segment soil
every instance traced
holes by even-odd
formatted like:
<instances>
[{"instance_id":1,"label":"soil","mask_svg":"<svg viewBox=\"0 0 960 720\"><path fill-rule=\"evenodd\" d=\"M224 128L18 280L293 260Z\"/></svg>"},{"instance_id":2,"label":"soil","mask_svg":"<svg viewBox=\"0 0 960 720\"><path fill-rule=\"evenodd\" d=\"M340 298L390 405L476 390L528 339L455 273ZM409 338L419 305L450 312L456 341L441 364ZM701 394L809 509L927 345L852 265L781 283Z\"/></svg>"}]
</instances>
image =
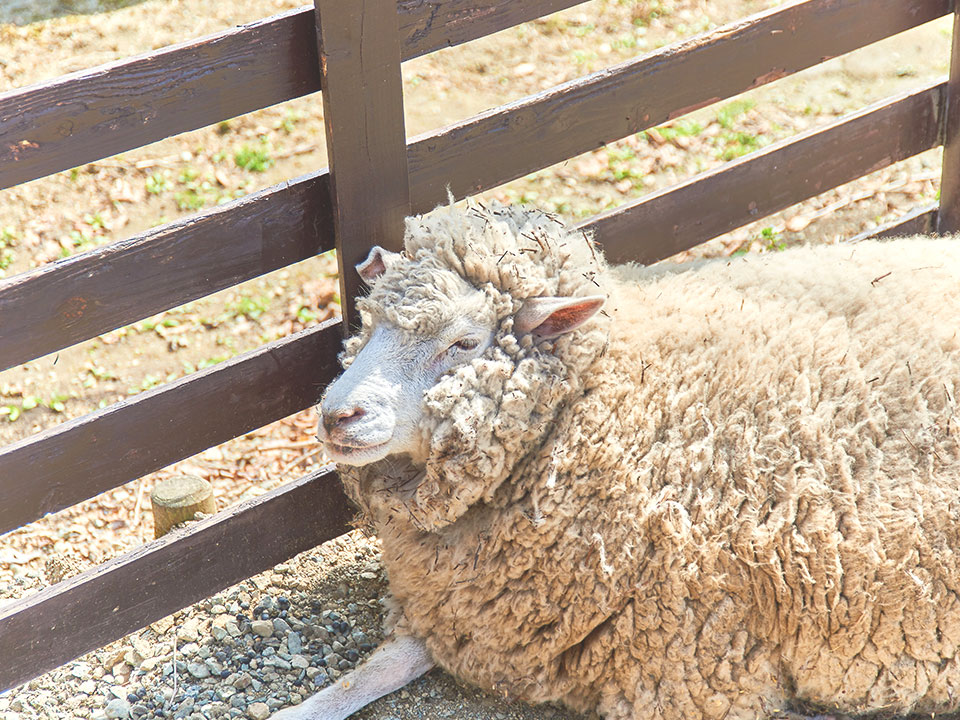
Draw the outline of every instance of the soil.
<instances>
[{"instance_id":1,"label":"soil","mask_svg":"<svg viewBox=\"0 0 960 720\"><path fill-rule=\"evenodd\" d=\"M0 279L233 199L327 164L320 97L312 95L0 192ZM538 172L484 194L507 202L530 202L574 221L677 182L777 140L826 123L864 105L946 74L949 60L951 23L946 18L645 133L641 133ZM0 373L0 446L274 340L339 312L335 257L329 253ZM779 4L774 0L593 0L567 11L403 65L407 134L413 136ZM48 584L47 562L70 562L75 573L153 538L148 495L156 480L175 473L197 474L213 482L220 508L265 491L326 462L314 441L314 415L308 410L0 537L0 598L19 597ZM298 0L221 0L8 0L0 5L0 92L213 32L299 6ZM840 241L938 197L941 152L931 151L712 241L678 258L775 251L796 243ZM432 691L475 717L566 717L562 711L525 709L461 687L438 671L411 689L362 713L365 718L409 717ZM283 582L305 591L326 592L323 573L299 576L293 560ZM357 562L348 542L327 573L342 573ZM46 675L34 683L66 682Z\"/></svg>"}]
</instances>

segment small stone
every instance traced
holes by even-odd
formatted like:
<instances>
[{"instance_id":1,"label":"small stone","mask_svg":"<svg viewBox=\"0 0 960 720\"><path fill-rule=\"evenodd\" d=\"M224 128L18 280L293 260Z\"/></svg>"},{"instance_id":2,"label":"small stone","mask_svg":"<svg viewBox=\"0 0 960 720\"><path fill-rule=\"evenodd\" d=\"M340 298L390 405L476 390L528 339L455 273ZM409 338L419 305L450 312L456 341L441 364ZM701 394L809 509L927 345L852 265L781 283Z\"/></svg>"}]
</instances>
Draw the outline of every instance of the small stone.
<instances>
[{"instance_id":1,"label":"small stone","mask_svg":"<svg viewBox=\"0 0 960 720\"><path fill-rule=\"evenodd\" d=\"M239 625L235 622L230 621L225 624L225 628L227 632L231 637L236 638L242 634Z\"/></svg>"},{"instance_id":2,"label":"small stone","mask_svg":"<svg viewBox=\"0 0 960 720\"><path fill-rule=\"evenodd\" d=\"M513 73L515 77L524 77L533 74L536 70L536 64L528 62L519 64L514 68Z\"/></svg>"},{"instance_id":3,"label":"small stone","mask_svg":"<svg viewBox=\"0 0 960 720\"><path fill-rule=\"evenodd\" d=\"M131 708L126 700L121 698L116 698L108 703L104 710L107 718L120 719L124 719L129 717L131 712Z\"/></svg>"},{"instance_id":4,"label":"small stone","mask_svg":"<svg viewBox=\"0 0 960 720\"><path fill-rule=\"evenodd\" d=\"M247 673L241 673L237 678L232 684L236 688L239 690L245 689L251 685L252 680L251 676Z\"/></svg>"},{"instance_id":5,"label":"small stone","mask_svg":"<svg viewBox=\"0 0 960 720\"><path fill-rule=\"evenodd\" d=\"M295 632L290 632L287 637L287 646L288 650L291 655L296 655L301 653L303 648L301 639L299 634Z\"/></svg>"},{"instance_id":6,"label":"small stone","mask_svg":"<svg viewBox=\"0 0 960 720\"><path fill-rule=\"evenodd\" d=\"M217 615L223 614L227 612L227 608L222 604L215 604L211 607L210 611L212 614Z\"/></svg>"},{"instance_id":7,"label":"small stone","mask_svg":"<svg viewBox=\"0 0 960 720\"><path fill-rule=\"evenodd\" d=\"M162 658L158 657L151 657L153 658L148 658L142 661L139 667L140 670L144 672L149 672L155 669L163 660Z\"/></svg>"},{"instance_id":8,"label":"small stone","mask_svg":"<svg viewBox=\"0 0 960 720\"><path fill-rule=\"evenodd\" d=\"M270 714L270 709L264 702L256 702L249 705L246 710L247 717L253 720L266 720Z\"/></svg>"},{"instance_id":9,"label":"small stone","mask_svg":"<svg viewBox=\"0 0 960 720\"><path fill-rule=\"evenodd\" d=\"M284 635L290 632L291 628L287 622L281 618L277 618L273 620L273 624L274 632L279 635Z\"/></svg>"},{"instance_id":10,"label":"small stone","mask_svg":"<svg viewBox=\"0 0 960 720\"><path fill-rule=\"evenodd\" d=\"M209 677L210 673L209 668L204 663L192 662L187 664L187 671L194 677L198 679Z\"/></svg>"},{"instance_id":11,"label":"small stone","mask_svg":"<svg viewBox=\"0 0 960 720\"><path fill-rule=\"evenodd\" d=\"M272 636L274 629L274 623L268 620L256 620L251 623L251 628L252 632L261 637L266 638Z\"/></svg>"},{"instance_id":12,"label":"small stone","mask_svg":"<svg viewBox=\"0 0 960 720\"><path fill-rule=\"evenodd\" d=\"M199 632L198 632L200 620L199 618L192 618L188 620L178 629L177 634L180 638L189 642L197 642L199 639Z\"/></svg>"},{"instance_id":13,"label":"small stone","mask_svg":"<svg viewBox=\"0 0 960 720\"><path fill-rule=\"evenodd\" d=\"M291 657L290 663L292 667L302 669L308 668L310 664L308 658L301 654L296 654Z\"/></svg>"},{"instance_id":14,"label":"small stone","mask_svg":"<svg viewBox=\"0 0 960 720\"><path fill-rule=\"evenodd\" d=\"M88 695L92 695L96 692L97 684L94 680L88 679L79 685L78 689L79 691Z\"/></svg>"}]
</instances>

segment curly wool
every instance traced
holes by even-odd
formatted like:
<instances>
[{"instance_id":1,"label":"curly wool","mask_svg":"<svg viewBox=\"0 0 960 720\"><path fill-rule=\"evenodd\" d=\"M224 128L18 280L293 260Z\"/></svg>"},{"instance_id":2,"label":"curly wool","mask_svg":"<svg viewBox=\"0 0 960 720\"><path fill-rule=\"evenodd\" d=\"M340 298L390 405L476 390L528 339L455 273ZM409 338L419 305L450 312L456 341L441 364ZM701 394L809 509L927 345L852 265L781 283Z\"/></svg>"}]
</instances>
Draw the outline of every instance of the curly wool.
<instances>
[{"instance_id":1,"label":"curly wool","mask_svg":"<svg viewBox=\"0 0 960 720\"><path fill-rule=\"evenodd\" d=\"M401 629L424 638L437 663L468 682L531 701L560 700L578 710L598 709L606 718L756 718L798 702L848 712L940 712L960 708L960 446L956 398L960 383L960 244L955 240L907 240L805 249L687 267L606 269L594 250L544 215L443 209L408 225L407 259L383 276L363 303L364 313L397 312L413 323L420 298L444 307L444 282L425 292L419 283L445 271L483 291L499 323L495 344L483 357L443 378L427 395L424 428L431 452L423 468L394 459L342 471L346 487L380 535L392 593L402 609ZM512 315L526 296L597 293L596 281L609 294L608 313L556 342L520 342L512 334ZM541 252L524 252L531 223L551 237ZM364 342L363 334L348 347L347 360Z\"/></svg>"}]
</instances>

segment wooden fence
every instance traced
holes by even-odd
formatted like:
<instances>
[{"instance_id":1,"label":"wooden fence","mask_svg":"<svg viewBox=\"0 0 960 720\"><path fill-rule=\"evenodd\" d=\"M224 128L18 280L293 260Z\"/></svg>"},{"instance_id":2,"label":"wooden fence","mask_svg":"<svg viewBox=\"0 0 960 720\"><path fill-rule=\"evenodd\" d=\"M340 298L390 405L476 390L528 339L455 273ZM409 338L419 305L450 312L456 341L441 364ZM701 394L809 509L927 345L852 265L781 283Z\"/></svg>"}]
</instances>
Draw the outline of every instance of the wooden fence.
<instances>
[{"instance_id":1,"label":"wooden fence","mask_svg":"<svg viewBox=\"0 0 960 720\"><path fill-rule=\"evenodd\" d=\"M314 5L194 41L0 95L0 187L8 187L322 89L331 171L319 170L217 208L0 281L0 369L8 368L334 248L339 250L342 298L353 298L358 279L352 269L373 243L398 248L405 214L428 210L445 199L447 185L457 198L479 192L955 11L951 0L804 0L489 111L461 123L407 141L404 133L400 62L577 4L577 0L316 0ZM343 327L332 320L190 376L68 422L0 450L0 533L7 532L316 403L334 374ZM0 612L0 690L15 686L345 531L351 514L332 468L324 468L14 603ZM883 233L958 230L960 224L960 56L956 32L950 78L866 108L829 126L782 142L585 222L613 260L655 261L917 153L944 144L944 171L940 207L919 208Z\"/></svg>"}]
</instances>

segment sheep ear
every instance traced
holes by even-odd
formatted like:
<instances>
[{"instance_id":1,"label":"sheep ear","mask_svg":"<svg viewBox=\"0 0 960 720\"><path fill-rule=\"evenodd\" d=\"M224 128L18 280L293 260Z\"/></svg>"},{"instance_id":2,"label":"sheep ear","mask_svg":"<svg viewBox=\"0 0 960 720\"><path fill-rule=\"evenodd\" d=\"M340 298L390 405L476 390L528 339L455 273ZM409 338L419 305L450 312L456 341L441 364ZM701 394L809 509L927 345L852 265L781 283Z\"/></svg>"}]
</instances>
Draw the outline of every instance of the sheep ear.
<instances>
[{"instance_id":1,"label":"sheep ear","mask_svg":"<svg viewBox=\"0 0 960 720\"><path fill-rule=\"evenodd\" d=\"M370 284L384 273L400 256L400 254L385 250L379 246L373 246L370 251L367 258L361 263L355 266L357 271L360 276L366 283Z\"/></svg>"},{"instance_id":2,"label":"sheep ear","mask_svg":"<svg viewBox=\"0 0 960 720\"><path fill-rule=\"evenodd\" d=\"M603 295L583 297L539 297L526 299L515 316L514 329L517 334L533 333L537 337L547 339L560 336L581 326L600 310L606 299Z\"/></svg>"}]
</instances>

